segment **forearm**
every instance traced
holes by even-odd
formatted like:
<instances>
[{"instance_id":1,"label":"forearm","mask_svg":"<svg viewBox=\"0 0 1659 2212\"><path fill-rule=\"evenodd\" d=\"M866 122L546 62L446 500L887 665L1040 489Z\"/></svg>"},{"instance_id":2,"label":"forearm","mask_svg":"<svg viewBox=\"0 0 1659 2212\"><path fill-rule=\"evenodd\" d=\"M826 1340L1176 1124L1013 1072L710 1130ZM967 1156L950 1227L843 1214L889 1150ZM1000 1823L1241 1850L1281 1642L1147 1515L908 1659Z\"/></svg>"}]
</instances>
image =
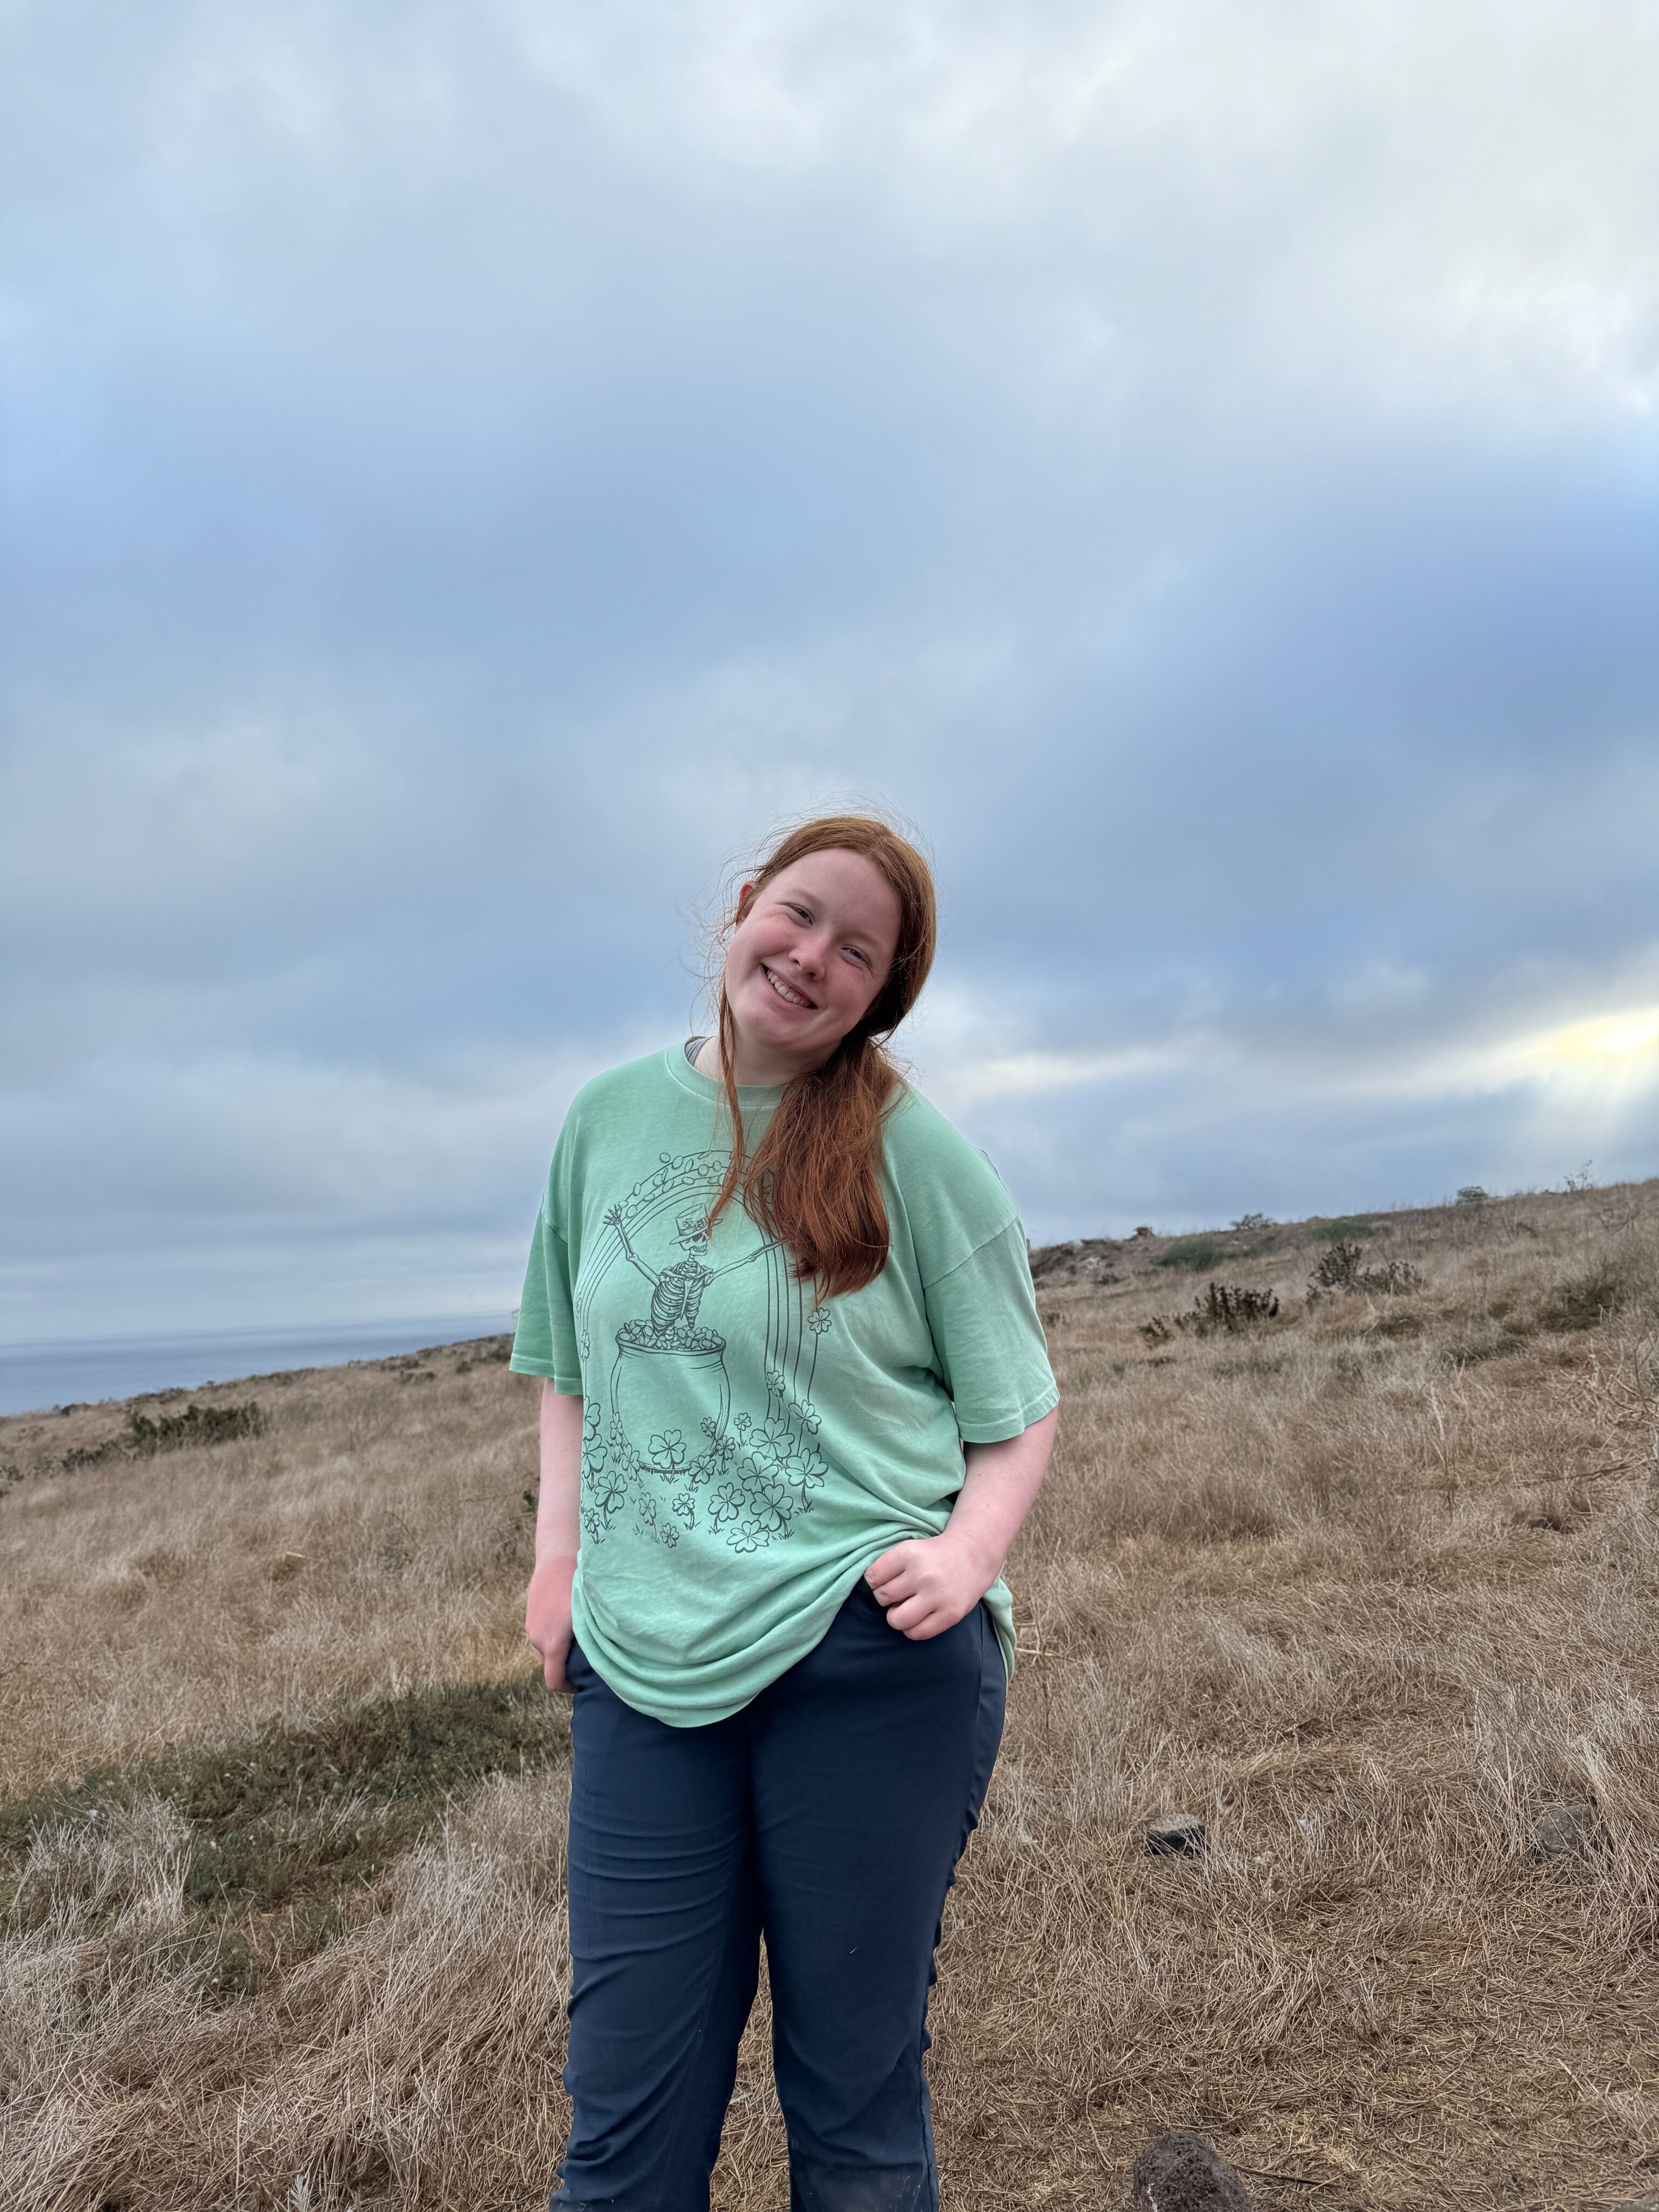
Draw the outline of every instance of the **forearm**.
<instances>
[{"instance_id":1,"label":"forearm","mask_svg":"<svg viewBox=\"0 0 1659 2212\"><path fill-rule=\"evenodd\" d=\"M556 1393L550 1382L544 1382L540 1410L540 1476L535 1540L537 1570L555 1560L574 1562L579 1545L581 1450L585 1400Z\"/></svg>"},{"instance_id":2,"label":"forearm","mask_svg":"<svg viewBox=\"0 0 1659 2212\"><path fill-rule=\"evenodd\" d=\"M580 1473L584 1407L582 1397L559 1395L549 1381L543 1383L540 1413L540 1481L536 1527L536 1561L526 1601L526 1637L544 1660L544 1677L550 1689L563 1692L570 1689L564 1668L571 1642L572 1586L579 1545Z\"/></svg>"},{"instance_id":3,"label":"forearm","mask_svg":"<svg viewBox=\"0 0 1659 2212\"><path fill-rule=\"evenodd\" d=\"M945 1530L935 1538L906 1540L884 1553L866 1570L866 1579L896 1629L915 1639L942 1633L965 1616L992 1585L1041 1486L1052 1447L1058 1416L1052 1413L1011 1439L968 1446L966 1473Z\"/></svg>"},{"instance_id":4,"label":"forearm","mask_svg":"<svg viewBox=\"0 0 1659 2212\"><path fill-rule=\"evenodd\" d=\"M1057 1409L1012 1438L988 1443L969 1443L966 1448L966 1474L947 1523L946 1534L963 1544L985 1571L986 1587L995 1579L1042 1483L1057 1427Z\"/></svg>"}]
</instances>

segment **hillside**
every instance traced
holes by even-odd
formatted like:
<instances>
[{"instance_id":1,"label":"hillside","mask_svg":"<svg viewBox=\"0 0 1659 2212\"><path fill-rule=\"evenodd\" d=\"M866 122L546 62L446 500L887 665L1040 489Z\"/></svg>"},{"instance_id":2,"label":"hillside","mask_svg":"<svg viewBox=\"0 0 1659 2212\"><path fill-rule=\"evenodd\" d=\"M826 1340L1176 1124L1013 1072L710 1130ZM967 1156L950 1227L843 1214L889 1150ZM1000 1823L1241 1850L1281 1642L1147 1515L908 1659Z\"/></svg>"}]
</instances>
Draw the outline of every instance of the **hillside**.
<instances>
[{"instance_id":1,"label":"hillside","mask_svg":"<svg viewBox=\"0 0 1659 2212\"><path fill-rule=\"evenodd\" d=\"M1011 1565L1022 1646L1001 1763L948 1912L932 2065L947 2204L1091 2212L1121 2202L1136 2146L1159 2126L1199 2126L1249 2173L1261 2205L1578 2211L1659 2193L1659 1182L1330 1222L1045 1248L1032 1268L1066 1401L1055 1468ZM533 1493L534 1388L506 1371L502 1340L0 1423L0 2203L45 2210L529 2207L543 2200L561 2131L562 1708L539 1690L520 1633ZM715 2193L723 2212L786 2202L761 2020L752 2025ZM1148 1824L1176 1810L1203 1822L1201 1853L1149 1854Z\"/></svg>"}]
</instances>

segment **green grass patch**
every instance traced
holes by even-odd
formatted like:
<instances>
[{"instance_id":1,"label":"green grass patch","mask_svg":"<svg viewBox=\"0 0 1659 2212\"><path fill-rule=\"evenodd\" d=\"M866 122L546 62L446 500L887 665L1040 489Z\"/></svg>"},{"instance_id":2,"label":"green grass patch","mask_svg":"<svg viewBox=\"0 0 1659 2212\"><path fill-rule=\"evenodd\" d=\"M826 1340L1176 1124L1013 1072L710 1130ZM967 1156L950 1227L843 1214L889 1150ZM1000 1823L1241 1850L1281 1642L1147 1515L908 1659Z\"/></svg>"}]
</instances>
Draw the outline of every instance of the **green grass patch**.
<instances>
[{"instance_id":1,"label":"green grass patch","mask_svg":"<svg viewBox=\"0 0 1659 2212\"><path fill-rule=\"evenodd\" d=\"M1225 1247L1223 1237L1212 1234L1199 1234L1174 1240L1158 1257L1155 1264L1162 1268L1188 1269L1196 1272L1210 1268L1216 1265Z\"/></svg>"},{"instance_id":2,"label":"green grass patch","mask_svg":"<svg viewBox=\"0 0 1659 2212\"><path fill-rule=\"evenodd\" d=\"M1345 1217L1310 1224L1310 1233L1317 1241L1328 1243L1350 1242L1372 1234L1376 1225L1373 1218L1367 1217Z\"/></svg>"},{"instance_id":3,"label":"green grass patch","mask_svg":"<svg viewBox=\"0 0 1659 2212\"><path fill-rule=\"evenodd\" d=\"M253 1954L245 1929L258 1916L283 1911L289 1956L318 1948L355 1917L355 1906L402 1852L439 1824L447 1803L494 1774L540 1771L568 1751L568 1707L533 1676L510 1682L445 1684L339 1710L306 1727L273 1724L229 1745L171 1750L148 1759L95 1769L80 1782L0 1803L0 1904L29 1918L29 1889L18 1880L33 1837L58 1822L94 1827L117 1812L157 1796L175 1806L191 1832L185 1894L201 1916L179 1937L186 1950L217 1957L228 1991L246 1988ZM227 1915L245 1923L240 1936L224 1924Z\"/></svg>"},{"instance_id":4,"label":"green grass patch","mask_svg":"<svg viewBox=\"0 0 1659 2212\"><path fill-rule=\"evenodd\" d=\"M257 1400L226 1407L204 1407L191 1404L181 1413L153 1418L137 1412L128 1413L126 1441L131 1449L145 1455L198 1444L214 1444L263 1432L265 1419Z\"/></svg>"}]
</instances>

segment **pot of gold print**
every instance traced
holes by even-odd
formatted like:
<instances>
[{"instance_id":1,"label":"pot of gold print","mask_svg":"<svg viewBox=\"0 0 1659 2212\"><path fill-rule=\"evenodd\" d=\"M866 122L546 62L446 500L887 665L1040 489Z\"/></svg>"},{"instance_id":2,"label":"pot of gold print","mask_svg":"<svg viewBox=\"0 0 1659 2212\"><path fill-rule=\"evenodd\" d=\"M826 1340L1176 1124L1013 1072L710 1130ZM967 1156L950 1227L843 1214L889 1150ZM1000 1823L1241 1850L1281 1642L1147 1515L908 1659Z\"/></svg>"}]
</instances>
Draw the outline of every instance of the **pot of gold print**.
<instances>
[{"instance_id":1,"label":"pot of gold print","mask_svg":"<svg viewBox=\"0 0 1659 2212\"><path fill-rule=\"evenodd\" d=\"M617 1208L605 1218L617 1231L628 1261L652 1286L649 1312L619 1328L611 1385L611 1421L639 1467L672 1480L723 1439L730 1409L730 1385L725 1364L726 1340L714 1330L698 1325L698 1310L708 1285L730 1269L711 1270L706 1264L708 1238L702 1209L690 1209L676 1218L676 1241L682 1256L658 1270L649 1267L635 1250Z\"/></svg>"}]
</instances>

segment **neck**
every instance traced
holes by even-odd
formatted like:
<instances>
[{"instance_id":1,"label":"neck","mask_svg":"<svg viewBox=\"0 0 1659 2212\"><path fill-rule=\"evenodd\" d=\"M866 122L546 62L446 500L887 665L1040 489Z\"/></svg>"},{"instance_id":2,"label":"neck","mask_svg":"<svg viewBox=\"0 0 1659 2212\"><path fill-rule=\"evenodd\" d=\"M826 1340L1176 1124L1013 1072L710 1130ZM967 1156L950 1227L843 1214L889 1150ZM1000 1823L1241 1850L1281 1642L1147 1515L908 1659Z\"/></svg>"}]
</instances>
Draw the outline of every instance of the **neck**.
<instances>
[{"instance_id":1,"label":"neck","mask_svg":"<svg viewBox=\"0 0 1659 2212\"><path fill-rule=\"evenodd\" d=\"M735 1082L741 1087L781 1087L819 1063L780 1054L744 1037L739 1030L735 1033L732 1054L732 1071ZM694 1063L697 1072L716 1081L723 1080L724 1061L719 1030L703 1042Z\"/></svg>"}]
</instances>

